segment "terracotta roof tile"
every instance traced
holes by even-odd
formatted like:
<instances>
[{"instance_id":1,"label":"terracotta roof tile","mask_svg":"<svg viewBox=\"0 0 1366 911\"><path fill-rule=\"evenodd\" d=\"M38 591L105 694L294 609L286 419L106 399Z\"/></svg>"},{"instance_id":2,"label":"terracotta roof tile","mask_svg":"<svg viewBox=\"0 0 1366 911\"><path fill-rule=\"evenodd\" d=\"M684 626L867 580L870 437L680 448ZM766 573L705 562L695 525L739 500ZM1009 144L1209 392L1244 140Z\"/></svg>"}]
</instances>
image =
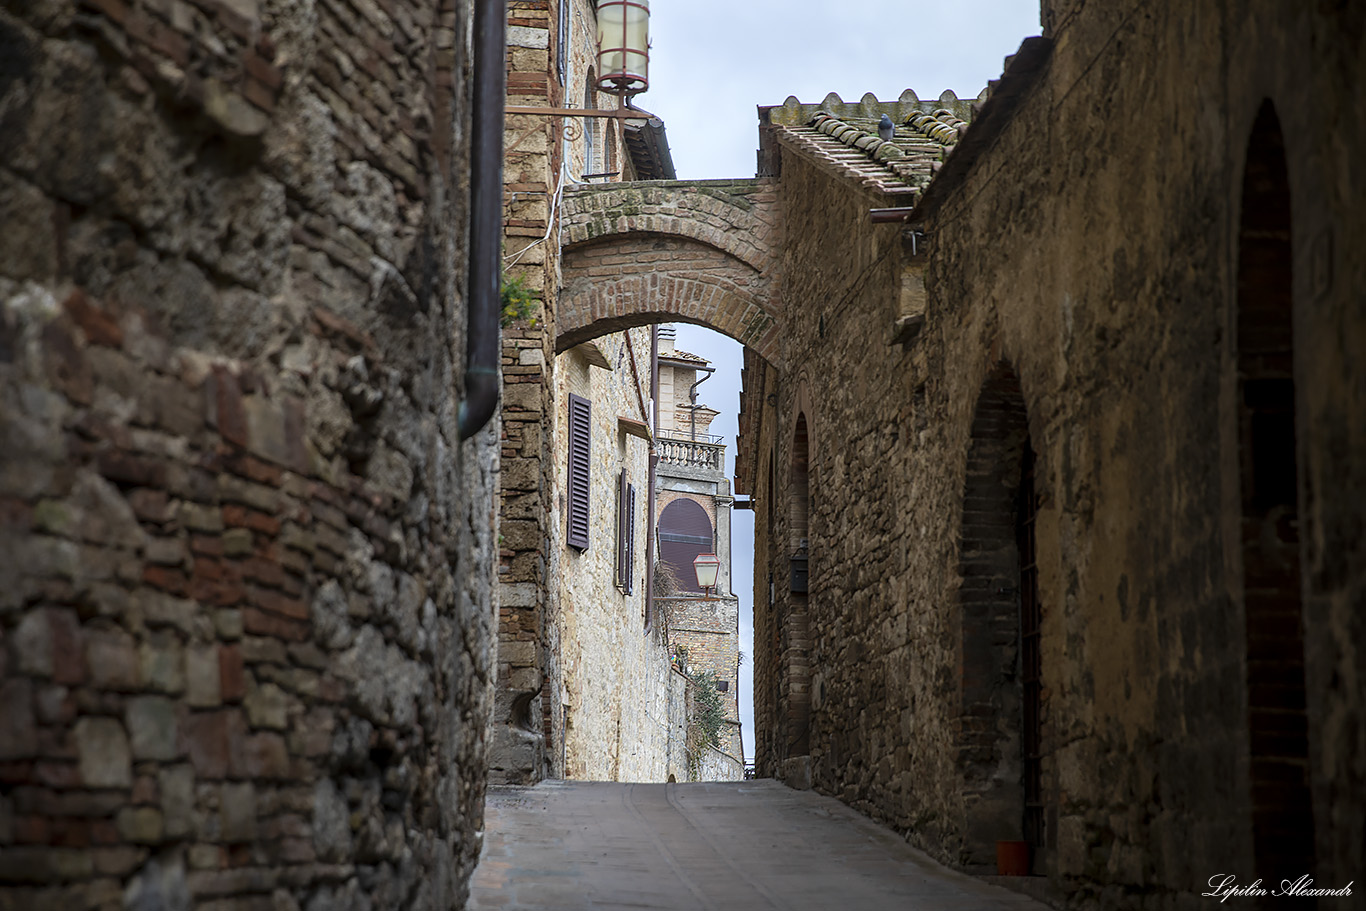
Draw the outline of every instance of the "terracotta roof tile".
<instances>
[{"instance_id":1,"label":"terracotta roof tile","mask_svg":"<svg viewBox=\"0 0 1366 911\"><path fill-rule=\"evenodd\" d=\"M817 105L803 104L792 96L781 106L761 109L761 120L774 126L778 143L797 149L871 188L887 194L916 198L967 130L973 107L973 100L960 100L951 92L946 92L937 99L921 101L908 89L897 101L881 102L869 93L856 103L846 103L833 93ZM876 126L885 112L897 126L891 141L880 140Z\"/></svg>"}]
</instances>

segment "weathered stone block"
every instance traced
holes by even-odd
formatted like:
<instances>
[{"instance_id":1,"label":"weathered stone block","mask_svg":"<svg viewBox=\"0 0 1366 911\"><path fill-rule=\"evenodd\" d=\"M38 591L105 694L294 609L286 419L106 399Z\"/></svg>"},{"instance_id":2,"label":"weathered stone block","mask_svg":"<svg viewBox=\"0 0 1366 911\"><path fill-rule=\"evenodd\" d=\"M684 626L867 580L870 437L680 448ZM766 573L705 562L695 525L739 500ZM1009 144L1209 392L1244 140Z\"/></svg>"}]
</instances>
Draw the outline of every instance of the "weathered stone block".
<instances>
[{"instance_id":1,"label":"weathered stone block","mask_svg":"<svg viewBox=\"0 0 1366 911\"><path fill-rule=\"evenodd\" d=\"M30 681L22 678L12 678L0 685L0 705L4 705L4 711L0 713L0 758L5 760L27 758L36 754L38 745L33 702L33 689Z\"/></svg>"},{"instance_id":2,"label":"weathered stone block","mask_svg":"<svg viewBox=\"0 0 1366 911\"><path fill-rule=\"evenodd\" d=\"M139 664L140 678L148 688L168 694L178 694L184 690L184 651L178 639L172 633L154 633L139 645Z\"/></svg>"},{"instance_id":3,"label":"weathered stone block","mask_svg":"<svg viewBox=\"0 0 1366 911\"><path fill-rule=\"evenodd\" d=\"M272 682L259 685L249 685L243 704L252 727L266 727L281 730L287 727L289 701L284 691Z\"/></svg>"},{"instance_id":4,"label":"weathered stone block","mask_svg":"<svg viewBox=\"0 0 1366 911\"><path fill-rule=\"evenodd\" d=\"M126 807L118 812L116 823L121 837L135 844L157 844L162 841L164 834L164 823L161 810L150 807Z\"/></svg>"},{"instance_id":5,"label":"weathered stone block","mask_svg":"<svg viewBox=\"0 0 1366 911\"><path fill-rule=\"evenodd\" d=\"M197 776L206 779L221 779L231 772L239 772L243 766L240 751L247 735L246 721L237 709L189 713L180 727L181 747L188 756Z\"/></svg>"},{"instance_id":6,"label":"weathered stone block","mask_svg":"<svg viewBox=\"0 0 1366 911\"><path fill-rule=\"evenodd\" d=\"M284 736L277 734L261 733L248 738L243 750L243 758L246 774L255 779L284 779L290 777L290 760Z\"/></svg>"},{"instance_id":7,"label":"weathered stone block","mask_svg":"<svg viewBox=\"0 0 1366 911\"><path fill-rule=\"evenodd\" d=\"M138 696L128 700L125 715L133 759L169 760L177 757L177 729L175 704L168 698L159 696Z\"/></svg>"},{"instance_id":8,"label":"weathered stone block","mask_svg":"<svg viewBox=\"0 0 1366 911\"><path fill-rule=\"evenodd\" d=\"M346 799L338 790L330 778L319 779L314 790L313 832L314 847L318 857L324 861L336 861L347 857L351 851L352 832L350 822L350 814Z\"/></svg>"},{"instance_id":9,"label":"weathered stone block","mask_svg":"<svg viewBox=\"0 0 1366 911\"><path fill-rule=\"evenodd\" d=\"M242 647L237 644L220 646L218 655L219 693L224 702L238 702L246 695L246 683Z\"/></svg>"},{"instance_id":10,"label":"weathered stone block","mask_svg":"<svg viewBox=\"0 0 1366 911\"><path fill-rule=\"evenodd\" d=\"M86 717L78 720L74 728L74 739L78 753L81 778L85 785L92 788L129 788L132 782L131 759L128 739L123 726L115 719L99 717Z\"/></svg>"},{"instance_id":11,"label":"weathered stone block","mask_svg":"<svg viewBox=\"0 0 1366 911\"><path fill-rule=\"evenodd\" d=\"M189 705L197 708L216 707L222 703L220 657L218 646L192 646L187 650L186 671L186 697Z\"/></svg>"},{"instance_id":12,"label":"weathered stone block","mask_svg":"<svg viewBox=\"0 0 1366 911\"><path fill-rule=\"evenodd\" d=\"M255 786L250 783L228 783L223 786L219 813L221 838L227 843L250 842L256 837L257 807Z\"/></svg>"},{"instance_id":13,"label":"weathered stone block","mask_svg":"<svg viewBox=\"0 0 1366 911\"><path fill-rule=\"evenodd\" d=\"M224 555L231 557L238 557L250 555L254 552L254 537L252 531L247 528L232 528L225 531L221 537Z\"/></svg>"},{"instance_id":14,"label":"weathered stone block","mask_svg":"<svg viewBox=\"0 0 1366 911\"><path fill-rule=\"evenodd\" d=\"M162 768L158 773L158 787L165 832L167 838L180 838L195 832L195 781L193 767L183 764Z\"/></svg>"},{"instance_id":15,"label":"weathered stone block","mask_svg":"<svg viewBox=\"0 0 1366 911\"><path fill-rule=\"evenodd\" d=\"M140 688L142 679L139 659L134 638L121 629L96 630L86 632L86 659L95 688L129 693Z\"/></svg>"}]
</instances>

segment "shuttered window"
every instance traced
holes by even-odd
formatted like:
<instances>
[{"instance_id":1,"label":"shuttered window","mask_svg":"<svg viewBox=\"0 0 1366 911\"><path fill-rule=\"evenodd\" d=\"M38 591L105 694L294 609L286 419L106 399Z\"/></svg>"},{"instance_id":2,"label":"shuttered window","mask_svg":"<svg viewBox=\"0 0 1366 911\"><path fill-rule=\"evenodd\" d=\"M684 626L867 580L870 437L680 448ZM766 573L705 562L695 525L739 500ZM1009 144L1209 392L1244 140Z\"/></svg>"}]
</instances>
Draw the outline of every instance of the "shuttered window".
<instances>
[{"instance_id":1,"label":"shuttered window","mask_svg":"<svg viewBox=\"0 0 1366 911\"><path fill-rule=\"evenodd\" d=\"M697 581L693 561L700 554L714 552L714 539L711 521L703 507L695 501L687 498L673 501L662 511L659 522L660 558L671 567L683 590L698 593L703 590Z\"/></svg>"},{"instance_id":2,"label":"shuttered window","mask_svg":"<svg viewBox=\"0 0 1366 911\"><path fill-rule=\"evenodd\" d=\"M584 551L589 548L589 521L591 462L591 401L571 393L568 398L568 462L566 508L567 514L567 544Z\"/></svg>"},{"instance_id":3,"label":"shuttered window","mask_svg":"<svg viewBox=\"0 0 1366 911\"><path fill-rule=\"evenodd\" d=\"M617 539L617 584L627 595L633 592L633 581L635 550L635 488L629 483L627 472L623 470L619 477L617 504L618 508Z\"/></svg>"}]
</instances>

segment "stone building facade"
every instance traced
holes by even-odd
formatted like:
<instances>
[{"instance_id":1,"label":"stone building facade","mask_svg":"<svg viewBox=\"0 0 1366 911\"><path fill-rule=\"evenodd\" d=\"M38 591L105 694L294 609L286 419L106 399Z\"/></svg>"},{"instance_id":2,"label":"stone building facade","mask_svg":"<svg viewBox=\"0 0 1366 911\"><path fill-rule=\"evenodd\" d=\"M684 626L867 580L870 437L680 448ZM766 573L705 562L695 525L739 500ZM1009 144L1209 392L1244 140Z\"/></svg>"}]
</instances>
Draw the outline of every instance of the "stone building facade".
<instances>
[{"instance_id":1,"label":"stone building facade","mask_svg":"<svg viewBox=\"0 0 1366 911\"><path fill-rule=\"evenodd\" d=\"M563 776L661 781L667 774L669 665L657 631L645 632L644 587L638 580L628 593L619 583L613 544L617 536L617 483L624 470L636 492L636 577L643 578L650 442L622 434L617 418L629 418L635 431L652 423L649 332L615 332L573 350L557 345L558 296L561 285L560 213L565 196L581 185L674 176L661 121L648 114L626 120L513 112L506 117L504 250L507 273L533 292L538 302L531 317L513 322L504 329L500 655L490 763L491 780L520 784ZM514 0L509 5L508 105L519 108L617 109L619 99L592 88L597 15L592 0ZM576 548L567 541L567 426L570 392L592 405L595 463L589 508L591 548ZM643 692L648 678L650 699L631 700ZM600 689L608 679L616 689Z\"/></svg>"},{"instance_id":2,"label":"stone building facade","mask_svg":"<svg viewBox=\"0 0 1366 911\"><path fill-rule=\"evenodd\" d=\"M783 231L781 353L786 369L748 352L737 489L756 503L756 720L759 771L829 793L896 827L940 859L973 871L994 870L996 841L1026 841L1054 902L1084 908L1198 908L1214 874L1231 873L1243 884L1309 875L1322 887L1359 880L1366 801L1362 516L1366 511L1366 443L1362 438L1366 205L1363 194L1366 9L1352 3L1297 7L1251 1L1214 9L1183 3L1043 3L1043 37L1028 40L981 100L789 103L761 111L761 174L776 176ZM873 127L884 110L899 126L886 150ZM898 209L899 223L874 222L872 209Z\"/></svg>"},{"instance_id":3,"label":"stone building facade","mask_svg":"<svg viewBox=\"0 0 1366 911\"><path fill-rule=\"evenodd\" d=\"M5 908L460 908L481 841L486 725L493 685L496 426L460 443L455 415L463 393L469 213L471 4L464 2L87 2L6 3L0 14L0 667L0 903Z\"/></svg>"},{"instance_id":4,"label":"stone building facade","mask_svg":"<svg viewBox=\"0 0 1366 911\"><path fill-rule=\"evenodd\" d=\"M709 433L710 422L719 413L698 401L699 386L710 376L711 365L705 359L675 348L673 327L660 328L659 360L661 412L658 447L656 529L659 563L669 566L671 590L655 592L659 611L665 618L669 648L690 675L711 673L726 714L718 748L723 756L707 766L707 780L741 779L744 761L738 706L739 670L739 601L731 586L731 497L723 439ZM715 588L704 598L691 562L700 553L714 553L721 560Z\"/></svg>"},{"instance_id":5,"label":"stone building facade","mask_svg":"<svg viewBox=\"0 0 1366 911\"><path fill-rule=\"evenodd\" d=\"M570 462L575 446L572 411L586 407L588 416L586 482L589 533L583 541L574 541L570 503L560 506L562 532L560 603L562 687L560 696L565 723L565 777L582 780L661 781L684 770L669 767L669 742L678 736L678 721L669 717L669 688L682 682L671 668L660 625L647 622L645 543L648 525L649 437L651 402L649 397L651 330L644 328L606 336L557 357L556 367L563 445L557 457L566 502L574 496ZM591 346L606 366L593 366L585 349Z\"/></svg>"}]
</instances>

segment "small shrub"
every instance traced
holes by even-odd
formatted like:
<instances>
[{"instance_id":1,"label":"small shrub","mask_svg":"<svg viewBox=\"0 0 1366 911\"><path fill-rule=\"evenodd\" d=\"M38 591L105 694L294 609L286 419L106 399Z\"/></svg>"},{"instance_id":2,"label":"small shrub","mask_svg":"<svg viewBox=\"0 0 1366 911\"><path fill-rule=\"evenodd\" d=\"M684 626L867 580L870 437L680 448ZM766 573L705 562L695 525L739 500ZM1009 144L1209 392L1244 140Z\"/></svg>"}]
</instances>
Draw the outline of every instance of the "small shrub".
<instances>
[{"instance_id":1,"label":"small shrub","mask_svg":"<svg viewBox=\"0 0 1366 911\"><path fill-rule=\"evenodd\" d=\"M523 277L519 275L505 276L502 280L500 325L505 329L517 321L528 320L533 327L536 323L534 314L539 301L534 292L528 288Z\"/></svg>"}]
</instances>

